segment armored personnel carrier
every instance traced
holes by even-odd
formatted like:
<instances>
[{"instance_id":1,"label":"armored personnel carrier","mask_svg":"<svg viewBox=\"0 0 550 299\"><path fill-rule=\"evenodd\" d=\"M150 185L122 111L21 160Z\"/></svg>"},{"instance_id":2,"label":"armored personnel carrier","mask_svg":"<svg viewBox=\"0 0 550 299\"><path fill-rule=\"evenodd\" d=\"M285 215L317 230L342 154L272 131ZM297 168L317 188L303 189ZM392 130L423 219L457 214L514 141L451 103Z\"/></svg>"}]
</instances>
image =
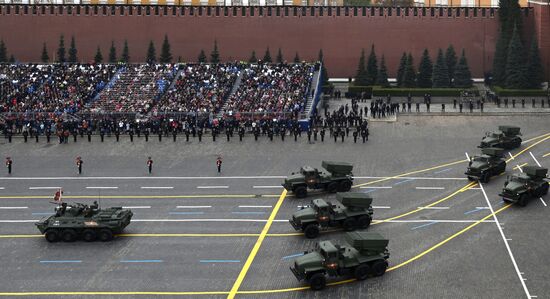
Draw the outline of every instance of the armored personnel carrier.
<instances>
[{"instance_id":1,"label":"armored personnel carrier","mask_svg":"<svg viewBox=\"0 0 550 299\"><path fill-rule=\"evenodd\" d=\"M389 253L387 247L389 241L379 234L371 232L350 232L346 234L346 242L342 245L338 245L330 241L324 241L317 243L316 248L300 257L296 258L290 269L295 276L299 281L303 280L310 284L311 289L316 290L322 290L326 285L326 276L337 277L349 275L353 276L358 280L364 280L370 276L380 276L384 274L388 266Z\"/></svg>"},{"instance_id":2,"label":"armored personnel carrier","mask_svg":"<svg viewBox=\"0 0 550 299\"><path fill-rule=\"evenodd\" d=\"M481 144L477 147L482 148L492 147L494 148L513 149L521 146L522 139L517 135L521 135L519 127L511 126L499 126L499 131L495 132L487 132L485 136L482 139Z\"/></svg>"},{"instance_id":3,"label":"armored personnel carrier","mask_svg":"<svg viewBox=\"0 0 550 299\"><path fill-rule=\"evenodd\" d=\"M517 203L521 206L526 206L529 199L537 197L541 197L547 194L549 189L549 181L547 177L548 170L549 169L535 166L525 166L523 169L523 173L518 174L508 178L500 195L505 202Z\"/></svg>"},{"instance_id":4,"label":"armored personnel carrier","mask_svg":"<svg viewBox=\"0 0 550 299\"><path fill-rule=\"evenodd\" d=\"M282 185L286 189L293 192L297 198L303 198L307 197L308 189L316 190L317 189L322 189L327 191L330 193L341 192L345 192L351 189L353 181L353 175L352 173L353 165L345 162L341 162L323 161L321 166L329 172L327 173L309 166L302 166L299 173L293 173L287 177Z\"/></svg>"},{"instance_id":5,"label":"armored personnel carrier","mask_svg":"<svg viewBox=\"0 0 550 299\"><path fill-rule=\"evenodd\" d=\"M503 157L504 150L500 148L482 148L482 156L476 156L472 157L468 165L467 169L466 174L469 180L478 180L483 183L487 183L491 177L499 174L505 172L506 165L506 161Z\"/></svg>"},{"instance_id":6,"label":"armored personnel carrier","mask_svg":"<svg viewBox=\"0 0 550 299\"><path fill-rule=\"evenodd\" d=\"M372 220L373 210L371 206L372 202L372 198L363 193L348 192L346 193L337 193L336 197L338 201L336 204L319 199L312 200L311 204L294 213L289 222L297 231L303 231L306 238L316 238L319 234L320 227L322 229L340 226L349 231L359 228L367 228L370 224Z\"/></svg>"},{"instance_id":7,"label":"armored personnel carrier","mask_svg":"<svg viewBox=\"0 0 550 299\"><path fill-rule=\"evenodd\" d=\"M40 231L45 237L48 242L56 242L60 240L67 242L71 242L81 238L85 241L91 242L97 239L104 242L109 241L113 239L114 234L119 233L130 223L133 213L129 210L124 210L120 207L114 207L103 209L99 208L96 201L91 206L80 203L70 204L63 203L57 206L55 210L55 215L44 218L35 224Z\"/></svg>"}]
</instances>

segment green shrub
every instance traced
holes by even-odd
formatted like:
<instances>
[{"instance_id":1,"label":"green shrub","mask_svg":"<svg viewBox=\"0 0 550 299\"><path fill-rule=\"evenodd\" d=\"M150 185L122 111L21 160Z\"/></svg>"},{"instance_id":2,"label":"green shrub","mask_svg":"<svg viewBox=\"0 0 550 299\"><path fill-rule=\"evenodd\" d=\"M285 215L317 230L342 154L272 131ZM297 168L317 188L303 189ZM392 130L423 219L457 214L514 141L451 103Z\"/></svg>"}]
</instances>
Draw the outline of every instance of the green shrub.
<instances>
[{"instance_id":1,"label":"green shrub","mask_svg":"<svg viewBox=\"0 0 550 299\"><path fill-rule=\"evenodd\" d=\"M460 96L461 92L466 89L460 88L383 88L375 86L373 89L373 96L377 97L380 96L387 96L388 94L391 96L401 96L401 97L410 95L415 97L422 96L429 93L432 97L436 96L451 97L456 97ZM467 89L467 91L472 92L476 95L480 95L477 89Z\"/></svg>"},{"instance_id":2,"label":"green shrub","mask_svg":"<svg viewBox=\"0 0 550 299\"><path fill-rule=\"evenodd\" d=\"M513 96L536 97L541 96L545 96L549 95L547 90L539 89L507 89L497 86L493 86L492 89L498 96L503 96L508 97Z\"/></svg>"}]
</instances>

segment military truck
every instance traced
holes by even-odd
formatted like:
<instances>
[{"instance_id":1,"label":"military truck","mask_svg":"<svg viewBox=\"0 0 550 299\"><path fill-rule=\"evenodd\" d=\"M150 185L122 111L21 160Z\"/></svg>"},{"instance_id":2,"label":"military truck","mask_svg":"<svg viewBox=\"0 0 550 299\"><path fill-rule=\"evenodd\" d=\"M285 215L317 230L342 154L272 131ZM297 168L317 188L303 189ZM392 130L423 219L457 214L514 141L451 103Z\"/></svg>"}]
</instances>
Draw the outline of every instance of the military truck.
<instances>
[{"instance_id":1,"label":"military truck","mask_svg":"<svg viewBox=\"0 0 550 299\"><path fill-rule=\"evenodd\" d=\"M353 181L353 175L352 173L353 165L345 162L322 161L322 167L328 171L328 173L319 170L309 166L302 166L299 173L293 173L287 177L282 185L286 189L293 192L297 198L303 198L307 197L308 189L322 189L327 191L330 193L341 192L345 192L351 189Z\"/></svg>"},{"instance_id":2,"label":"military truck","mask_svg":"<svg viewBox=\"0 0 550 299\"><path fill-rule=\"evenodd\" d=\"M113 207L104 209L100 209L96 201L93 205L87 205L79 203L70 204L64 203L59 204L55 209L55 214L51 216L46 217L35 224L40 231L45 237L48 242L56 242L60 240L67 242L71 242L81 238L85 241L91 242L97 239L104 242L109 241L113 239L114 234L119 233L130 223L133 213L129 210L123 210L122 207Z\"/></svg>"},{"instance_id":3,"label":"military truck","mask_svg":"<svg viewBox=\"0 0 550 299\"><path fill-rule=\"evenodd\" d=\"M487 183L491 177L505 172L506 166L506 162L503 156L504 149L499 148L482 148L482 155L472 157L468 165L467 171L465 173L470 181L477 180L483 183Z\"/></svg>"},{"instance_id":4,"label":"military truck","mask_svg":"<svg viewBox=\"0 0 550 299\"><path fill-rule=\"evenodd\" d=\"M511 126L499 126L499 131L495 132L487 132L484 138L483 136L480 146L479 144L478 148L494 147L506 149L513 149L521 146L522 140L518 135L521 135L519 127Z\"/></svg>"},{"instance_id":5,"label":"military truck","mask_svg":"<svg viewBox=\"0 0 550 299\"><path fill-rule=\"evenodd\" d=\"M303 280L310 284L311 289L316 290L322 290L326 285L326 276L338 277L352 274L358 280L364 280L370 276L382 276L386 271L388 264L389 252L387 248L389 241L379 234L371 232L350 232L346 234L346 243L343 245L337 245L330 241L326 241L318 242L315 249L295 259L294 264L289 268L299 281Z\"/></svg>"},{"instance_id":6,"label":"military truck","mask_svg":"<svg viewBox=\"0 0 550 299\"><path fill-rule=\"evenodd\" d=\"M525 166L523 169L523 173L518 174L508 178L505 183L502 192L499 194L505 202L517 203L523 207L527 205L529 199L543 196L547 194L549 189L549 181L547 177L548 169L536 166Z\"/></svg>"},{"instance_id":7,"label":"military truck","mask_svg":"<svg viewBox=\"0 0 550 299\"><path fill-rule=\"evenodd\" d=\"M359 228L366 228L371 224L373 212L372 205L372 198L363 193L353 192L346 193L337 193L336 195L338 202L335 204L319 199L312 200L311 204L294 213L292 217L289 221L296 231L303 231L305 236L310 239L315 238L319 235L319 230L340 226L349 231Z\"/></svg>"}]
</instances>

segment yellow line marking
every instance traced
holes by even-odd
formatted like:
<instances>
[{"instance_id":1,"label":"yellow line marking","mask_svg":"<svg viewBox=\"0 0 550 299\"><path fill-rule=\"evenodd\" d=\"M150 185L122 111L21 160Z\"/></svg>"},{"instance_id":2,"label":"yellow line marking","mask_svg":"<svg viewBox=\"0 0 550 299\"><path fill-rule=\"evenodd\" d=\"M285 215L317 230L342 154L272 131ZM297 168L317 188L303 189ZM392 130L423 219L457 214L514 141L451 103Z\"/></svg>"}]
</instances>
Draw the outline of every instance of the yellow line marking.
<instances>
[{"instance_id":1,"label":"yellow line marking","mask_svg":"<svg viewBox=\"0 0 550 299\"><path fill-rule=\"evenodd\" d=\"M457 161L444 164L424 169L414 171L406 173L377 180L369 182L356 185L353 186L353 188L369 185L389 180L413 174L419 173L436 169L444 167L461 163L463 163L469 161L465 159L463 160Z\"/></svg>"},{"instance_id":2,"label":"yellow line marking","mask_svg":"<svg viewBox=\"0 0 550 299\"><path fill-rule=\"evenodd\" d=\"M545 157L550 156L550 152L545 154L542 156Z\"/></svg>"},{"instance_id":3,"label":"yellow line marking","mask_svg":"<svg viewBox=\"0 0 550 299\"><path fill-rule=\"evenodd\" d=\"M229 299L233 299L237 293L247 273L265 238L285 198L287 193L286 188L281 194L279 199L272 212L261 233L254 246L233 286L227 298Z\"/></svg>"},{"instance_id":4,"label":"yellow line marking","mask_svg":"<svg viewBox=\"0 0 550 299\"><path fill-rule=\"evenodd\" d=\"M412 214L420 211L425 210L425 207L431 207L436 205L451 198L464 191L478 184L474 182L470 182L470 183L461 188L447 196L426 206L422 209L418 208L414 210L392 217L382 220L371 223L374 224L372 225L379 224L392 220L398 219Z\"/></svg>"},{"instance_id":5,"label":"yellow line marking","mask_svg":"<svg viewBox=\"0 0 550 299\"><path fill-rule=\"evenodd\" d=\"M533 141L534 140L535 140L543 138L550 135L550 133L545 133L547 134L540 135L527 140L522 141L526 143Z\"/></svg>"},{"instance_id":6,"label":"yellow line marking","mask_svg":"<svg viewBox=\"0 0 550 299\"><path fill-rule=\"evenodd\" d=\"M446 239L415 256L411 258L406 261L392 267L388 268L388 271L392 271L404 266L420 258L441 246L476 226L483 222L489 218L512 206L512 204L507 204L495 212L488 215L472 224L456 233L452 235Z\"/></svg>"},{"instance_id":7,"label":"yellow line marking","mask_svg":"<svg viewBox=\"0 0 550 299\"><path fill-rule=\"evenodd\" d=\"M550 139L550 136L548 136L530 145L524 149L512 156L514 158L522 154L531 148L549 139ZM507 163L513 159L511 158L505 161L507 162Z\"/></svg>"},{"instance_id":8,"label":"yellow line marking","mask_svg":"<svg viewBox=\"0 0 550 299\"><path fill-rule=\"evenodd\" d=\"M524 166L529 164L527 163L523 163L523 164L515 166L515 167L512 168L514 169L518 169L523 167Z\"/></svg>"}]
</instances>

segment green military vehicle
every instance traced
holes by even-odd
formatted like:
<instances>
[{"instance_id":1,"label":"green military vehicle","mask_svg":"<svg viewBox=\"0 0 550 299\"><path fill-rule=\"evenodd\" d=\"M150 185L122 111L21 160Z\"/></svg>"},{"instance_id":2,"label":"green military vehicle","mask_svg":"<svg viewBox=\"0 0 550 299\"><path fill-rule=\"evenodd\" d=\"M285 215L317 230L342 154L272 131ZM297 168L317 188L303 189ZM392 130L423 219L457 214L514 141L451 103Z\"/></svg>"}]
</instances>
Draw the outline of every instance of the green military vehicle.
<instances>
[{"instance_id":1,"label":"green military vehicle","mask_svg":"<svg viewBox=\"0 0 550 299\"><path fill-rule=\"evenodd\" d=\"M35 224L44 236L48 242L56 242L60 240L67 242L71 242L81 238L89 243L98 239L104 242L109 241L113 239L114 234L119 233L130 223L133 213L129 210L123 210L122 207L114 207L103 209L99 208L96 201L91 206L80 203L70 204L63 203L57 206L54 215L44 218Z\"/></svg>"},{"instance_id":2,"label":"green military vehicle","mask_svg":"<svg viewBox=\"0 0 550 299\"><path fill-rule=\"evenodd\" d=\"M287 177L282 185L285 189L293 192L297 198L303 198L307 197L308 189L322 189L327 191L330 193L341 192L345 192L351 189L353 182L353 175L352 173L353 165L343 162L323 161L321 166L329 172L327 173L309 166L302 166L299 173L293 173Z\"/></svg>"},{"instance_id":3,"label":"green military vehicle","mask_svg":"<svg viewBox=\"0 0 550 299\"><path fill-rule=\"evenodd\" d=\"M549 189L549 184L547 176L548 169L536 166L525 166L523 169L523 173L518 174L508 178L500 195L505 202L517 203L521 206L526 206L530 198L541 197L547 194Z\"/></svg>"},{"instance_id":4,"label":"green military vehicle","mask_svg":"<svg viewBox=\"0 0 550 299\"><path fill-rule=\"evenodd\" d=\"M348 192L346 193L337 193L337 198L338 202L335 204L319 199L312 200L311 204L294 213L289 222L297 231L303 231L305 236L310 239L315 238L319 235L319 230L340 226L349 231L359 228L366 228L371 224L373 212L372 205L372 198L363 193Z\"/></svg>"},{"instance_id":5,"label":"green military vehicle","mask_svg":"<svg viewBox=\"0 0 550 299\"><path fill-rule=\"evenodd\" d=\"M505 172L506 166L506 162L503 156L504 149L498 148L482 148L482 156L476 156L472 157L470 161L467 169L466 174L469 180L478 180L483 183L487 183L491 177Z\"/></svg>"},{"instance_id":6,"label":"green military vehicle","mask_svg":"<svg viewBox=\"0 0 550 299\"><path fill-rule=\"evenodd\" d=\"M386 271L388 264L389 252L387 248L389 241L379 234L371 232L350 232L346 234L346 240L347 244L341 245L337 245L330 241L324 241L317 243L316 248L310 252L306 252L303 256L296 258L293 265L289 268L299 281L303 280L310 284L311 289L316 290L322 290L326 285L326 276L335 277L343 276L352 274L357 280L364 280L370 276L382 276Z\"/></svg>"},{"instance_id":7,"label":"green military vehicle","mask_svg":"<svg viewBox=\"0 0 550 299\"><path fill-rule=\"evenodd\" d=\"M519 127L511 126L499 126L499 131L495 132L487 132L485 136L482 139L481 144L477 147L482 148L492 147L494 148L513 149L521 146L522 140L518 135L521 135Z\"/></svg>"}]
</instances>

